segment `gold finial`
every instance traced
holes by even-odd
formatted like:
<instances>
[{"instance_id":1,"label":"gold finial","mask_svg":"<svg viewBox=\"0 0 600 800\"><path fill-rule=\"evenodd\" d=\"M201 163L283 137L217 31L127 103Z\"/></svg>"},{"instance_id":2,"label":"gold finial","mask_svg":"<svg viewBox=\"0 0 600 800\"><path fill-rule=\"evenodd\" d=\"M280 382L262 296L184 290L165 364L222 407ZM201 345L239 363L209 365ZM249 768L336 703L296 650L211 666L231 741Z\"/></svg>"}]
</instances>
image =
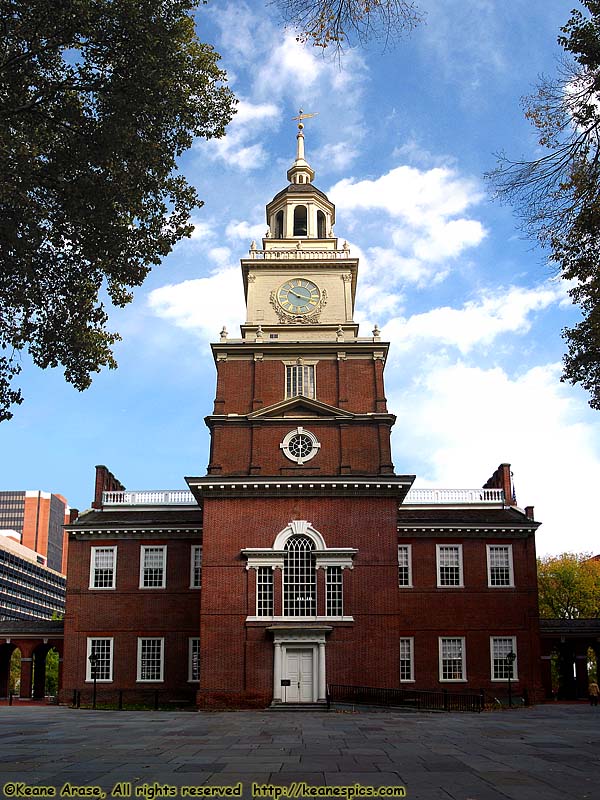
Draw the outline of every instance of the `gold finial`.
<instances>
[{"instance_id":1,"label":"gold finial","mask_svg":"<svg viewBox=\"0 0 600 800\"><path fill-rule=\"evenodd\" d=\"M304 127L302 120L313 117L317 116L319 112L311 113L303 113L303 109L299 109L299 115L291 119L295 121L298 120L298 127L299 131L302 131Z\"/></svg>"}]
</instances>

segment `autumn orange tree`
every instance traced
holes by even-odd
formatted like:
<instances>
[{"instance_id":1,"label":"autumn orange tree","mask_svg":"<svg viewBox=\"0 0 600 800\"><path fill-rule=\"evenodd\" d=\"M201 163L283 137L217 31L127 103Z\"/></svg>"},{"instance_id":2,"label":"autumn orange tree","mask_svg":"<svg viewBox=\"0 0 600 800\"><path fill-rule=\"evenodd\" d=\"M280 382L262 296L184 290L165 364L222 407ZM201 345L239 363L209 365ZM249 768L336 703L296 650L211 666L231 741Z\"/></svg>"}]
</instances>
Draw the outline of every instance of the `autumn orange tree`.
<instances>
[{"instance_id":1,"label":"autumn orange tree","mask_svg":"<svg viewBox=\"0 0 600 800\"><path fill-rule=\"evenodd\" d=\"M564 553L558 556L548 556L538 560L539 615L543 618L559 618L563 619L594 618L600 617L600 560L594 560L589 553Z\"/></svg>"}]
</instances>

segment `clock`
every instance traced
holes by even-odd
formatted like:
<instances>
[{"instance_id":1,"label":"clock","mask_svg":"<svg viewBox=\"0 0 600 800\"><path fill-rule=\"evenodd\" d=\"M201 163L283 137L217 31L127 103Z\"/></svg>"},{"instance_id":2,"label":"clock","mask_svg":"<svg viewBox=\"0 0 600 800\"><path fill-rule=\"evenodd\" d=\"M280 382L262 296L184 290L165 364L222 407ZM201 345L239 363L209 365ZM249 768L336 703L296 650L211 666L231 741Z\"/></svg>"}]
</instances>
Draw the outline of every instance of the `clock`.
<instances>
[{"instance_id":1,"label":"clock","mask_svg":"<svg viewBox=\"0 0 600 800\"><path fill-rule=\"evenodd\" d=\"M307 314L314 311L318 306L321 299L321 291L314 282L304 278L294 278L285 282L277 291L276 296L277 302L282 309L288 314L293 315L300 315Z\"/></svg>"}]
</instances>

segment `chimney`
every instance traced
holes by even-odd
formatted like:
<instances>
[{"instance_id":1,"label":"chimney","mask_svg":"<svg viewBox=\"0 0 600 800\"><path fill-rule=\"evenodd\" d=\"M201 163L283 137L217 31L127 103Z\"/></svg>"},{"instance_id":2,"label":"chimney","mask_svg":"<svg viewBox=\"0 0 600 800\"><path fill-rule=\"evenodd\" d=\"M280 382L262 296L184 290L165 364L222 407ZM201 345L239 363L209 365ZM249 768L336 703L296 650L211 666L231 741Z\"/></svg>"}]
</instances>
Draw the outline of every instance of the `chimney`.
<instances>
[{"instance_id":1,"label":"chimney","mask_svg":"<svg viewBox=\"0 0 600 800\"><path fill-rule=\"evenodd\" d=\"M502 463L484 485L483 489L502 489L504 492L504 501L506 505L516 506L516 500L512 483L512 475L509 463Z\"/></svg>"},{"instance_id":2,"label":"chimney","mask_svg":"<svg viewBox=\"0 0 600 800\"><path fill-rule=\"evenodd\" d=\"M96 465L95 469L96 471L94 496L94 500L92 504L92 508L97 509L102 509L102 494L106 491L125 491L125 486L103 465Z\"/></svg>"},{"instance_id":3,"label":"chimney","mask_svg":"<svg viewBox=\"0 0 600 800\"><path fill-rule=\"evenodd\" d=\"M534 506L526 506L525 509L525 513L528 520L534 521Z\"/></svg>"}]
</instances>

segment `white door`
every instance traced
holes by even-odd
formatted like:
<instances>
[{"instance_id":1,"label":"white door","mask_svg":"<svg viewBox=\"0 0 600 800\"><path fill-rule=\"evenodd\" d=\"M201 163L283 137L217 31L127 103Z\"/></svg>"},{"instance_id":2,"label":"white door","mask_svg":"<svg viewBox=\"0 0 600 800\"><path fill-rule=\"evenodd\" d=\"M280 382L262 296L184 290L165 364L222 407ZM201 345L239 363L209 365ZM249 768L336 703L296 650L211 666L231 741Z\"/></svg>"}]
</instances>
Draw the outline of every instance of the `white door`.
<instances>
[{"instance_id":1,"label":"white door","mask_svg":"<svg viewBox=\"0 0 600 800\"><path fill-rule=\"evenodd\" d=\"M284 696L284 701L294 703L313 702L313 653L311 649L301 650L291 649L287 651L286 663L287 667L286 672L290 683Z\"/></svg>"}]
</instances>

